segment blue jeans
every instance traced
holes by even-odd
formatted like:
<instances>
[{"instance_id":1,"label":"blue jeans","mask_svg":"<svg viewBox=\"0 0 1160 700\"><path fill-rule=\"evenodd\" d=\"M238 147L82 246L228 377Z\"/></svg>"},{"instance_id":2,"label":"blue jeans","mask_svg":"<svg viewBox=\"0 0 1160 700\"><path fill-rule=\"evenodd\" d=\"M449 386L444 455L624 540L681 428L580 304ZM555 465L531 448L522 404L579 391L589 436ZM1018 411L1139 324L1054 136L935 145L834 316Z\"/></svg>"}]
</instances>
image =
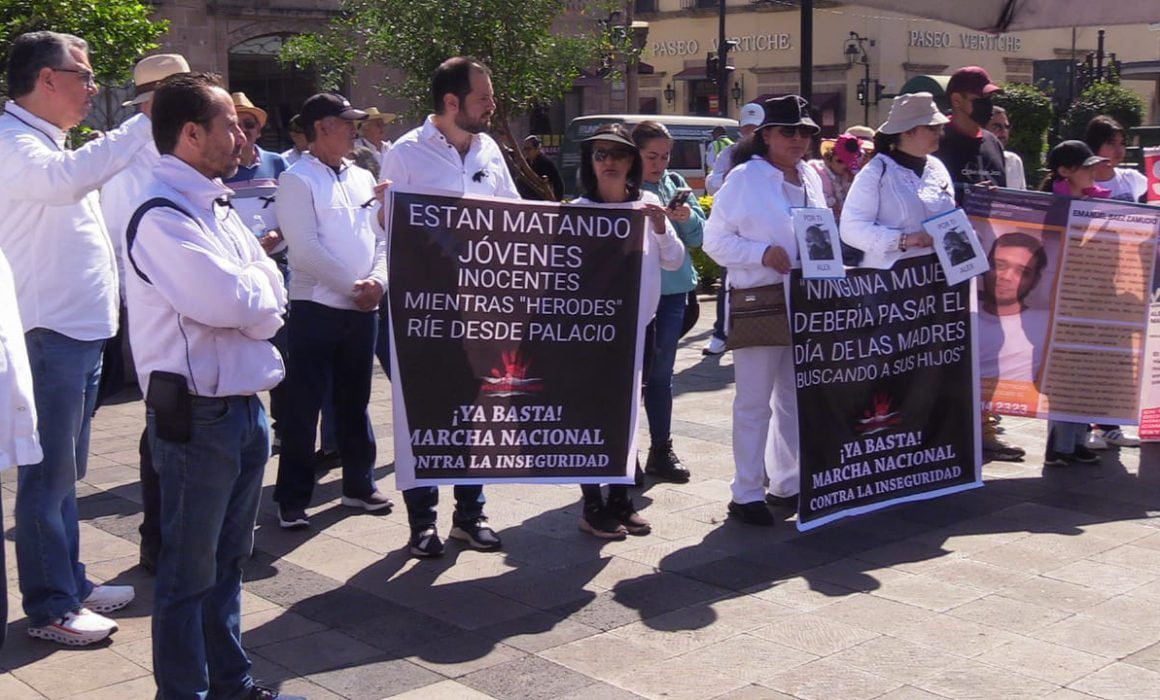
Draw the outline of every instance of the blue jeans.
<instances>
[{"instance_id":1,"label":"blue jeans","mask_svg":"<svg viewBox=\"0 0 1160 700\"><path fill-rule=\"evenodd\" d=\"M315 483L314 454L319 415L329 383L335 407L335 437L342 460L342 493L347 497L366 498L376 490L373 475L376 457L376 446L368 412L372 378L377 317L374 312L338 309L307 301L295 301L289 316L289 364L286 381L288 402L282 421L284 427L274 499L286 508L304 508L309 505Z\"/></svg>"},{"instance_id":2,"label":"blue jeans","mask_svg":"<svg viewBox=\"0 0 1160 700\"><path fill-rule=\"evenodd\" d=\"M375 351L376 356L387 378L391 379L390 346L390 325L389 308L387 300L384 296L378 311L379 319L378 332Z\"/></svg>"},{"instance_id":3,"label":"blue jeans","mask_svg":"<svg viewBox=\"0 0 1160 700\"><path fill-rule=\"evenodd\" d=\"M716 317L713 327L712 337L715 337L723 341L727 339L725 331L726 315L726 297L728 293L727 284L727 269L722 267L718 290L716 298Z\"/></svg>"},{"instance_id":4,"label":"blue jeans","mask_svg":"<svg viewBox=\"0 0 1160 700\"><path fill-rule=\"evenodd\" d=\"M672 382L676 353L684 318L687 294L683 293L661 295L654 321L654 331L653 352L651 366L645 378L644 403L649 424L651 446L662 447L671 439L672 405L673 401Z\"/></svg>"},{"instance_id":5,"label":"blue jeans","mask_svg":"<svg viewBox=\"0 0 1160 700\"><path fill-rule=\"evenodd\" d=\"M40 464L19 466L15 513L15 533L19 585L30 626L44 625L79 607L93 590L79 559L79 533L75 483L85 475L89 445L91 417L95 409L100 377L103 341L80 341L46 329L37 328L26 333L25 337L31 368L36 407L40 419L38 428L44 459Z\"/></svg>"},{"instance_id":6,"label":"blue jeans","mask_svg":"<svg viewBox=\"0 0 1160 700\"><path fill-rule=\"evenodd\" d=\"M436 524L439 493L437 486L420 486L403 491L404 501L406 505L409 525L414 532ZM453 524L467 523L483 515L483 509L486 502L482 485L455 485L454 490L456 506L453 518Z\"/></svg>"},{"instance_id":7,"label":"blue jeans","mask_svg":"<svg viewBox=\"0 0 1160 700\"><path fill-rule=\"evenodd\" d=\"M183 444L157 438L155 413L147 411L147 427L154 463L161 485L162 544L158 565L152 626L154 674L159 697L168 700L245 697L253 683L250 673L251 664L241 644L240 603L243 563L251 554L264 468L269 454L269 433L266 415L259 399L251 395L222 398L193 397L191 440Z\"/></svg>"},{"instance_id":8,"label":"blue jeans","mask_svg":"<svg viewBox=\"0 0 1160 700\"><path fill-rule=\"evenodd\" d=\"M1073 455L1076 446L1082 446L1088 430L1088 425L1084 423L1067 422L1050 420L1048 424L1048 438L1047 443L1048 449L1064 455Z\"/></svg>"}]
</instances>

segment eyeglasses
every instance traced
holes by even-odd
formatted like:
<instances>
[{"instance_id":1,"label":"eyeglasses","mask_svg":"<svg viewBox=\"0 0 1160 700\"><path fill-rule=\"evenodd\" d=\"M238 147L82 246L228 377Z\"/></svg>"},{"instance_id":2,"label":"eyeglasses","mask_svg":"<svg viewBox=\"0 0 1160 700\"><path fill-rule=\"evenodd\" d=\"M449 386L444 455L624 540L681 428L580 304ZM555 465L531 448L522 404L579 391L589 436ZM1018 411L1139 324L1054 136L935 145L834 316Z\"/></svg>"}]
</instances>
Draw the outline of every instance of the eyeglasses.
<instances>
[{"instance_id":1,"label":"eyeglasses","mask_svg":"<svg viewBox=\"0 0 1160 700\"><path fill-rule=\"evenodd\" d=\"M56 72L64 72L76 74L78 77L84 84L86 88L92 88L96 86L95 75L90 71L84 69L62 68L53 68L52 70Z\"/></svg>"},{"instance_id":2,"label":"eyeglasses","mask_svg":"<svg viewBox=\"0 0 1160 700\"><path fill-rule=\"evenodd\" d=\"M612 149L596 149L593 153L593 157L596 162L602 162L608 158L615 160L624 160L633 158L633 151L621 148L616 148Z\"/></svg>"},{"instance_id":3,"label":"eyeglasses","mask_svg":"<svg viewBox=\"0 0 1160 700\"><path fill-rule=\"evenodd\" d=\"M777 129L780 135L786 138L792 138L796 135L802 138L811 138L815 132L813 128L805 125L797 126L781 126Z\"/></svg>"}]
</instances>

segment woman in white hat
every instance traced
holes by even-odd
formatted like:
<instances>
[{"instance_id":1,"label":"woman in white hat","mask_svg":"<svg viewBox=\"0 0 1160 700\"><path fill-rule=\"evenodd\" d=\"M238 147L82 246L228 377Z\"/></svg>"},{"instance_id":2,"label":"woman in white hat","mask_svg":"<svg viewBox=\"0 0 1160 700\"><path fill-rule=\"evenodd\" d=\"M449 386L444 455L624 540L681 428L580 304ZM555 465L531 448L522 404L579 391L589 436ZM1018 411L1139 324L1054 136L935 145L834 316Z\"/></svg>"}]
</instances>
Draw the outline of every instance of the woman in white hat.
<instances>
[{"instance_id":1,"label":"woman in white hat","mask_svg":"<svg viewBox=\"0 0 1160 700\"><path fill-rule=\"evenodd\" d=\"M954 208L955 204L952 179L945 166L932 155L938 148L943 127L949 120L938 110L931 93L921 92L895 97L887 121L880 127L874 139L876 155L856 176L845 201L840 220L841 237L844 242L864 253L862 267L888 268L901 258L931 253L932 238L923 230L922 221Z\"/></svg>"}]
</instances>

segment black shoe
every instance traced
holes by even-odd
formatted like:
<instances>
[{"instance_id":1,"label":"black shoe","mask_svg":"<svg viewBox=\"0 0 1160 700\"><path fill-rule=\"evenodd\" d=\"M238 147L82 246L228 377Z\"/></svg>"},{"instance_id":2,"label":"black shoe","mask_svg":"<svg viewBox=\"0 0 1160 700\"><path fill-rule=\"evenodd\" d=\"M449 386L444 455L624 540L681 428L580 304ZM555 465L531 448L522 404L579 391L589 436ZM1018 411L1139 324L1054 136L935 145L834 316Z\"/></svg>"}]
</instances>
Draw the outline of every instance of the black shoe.
<instances>
[{"instance_id":1,"label":"black shoe","mask_svg":"<svg viewBox=\"0 0 1160 700\"><path fill-rule=\"evenodd\" d=\"M1049 449L1045 452L1044 461L1044 467L1061 467L1068 466L1069 463L1068 456L1059 453Z\"/></svg>"},{"instance_id":2,"label":"black shoe","mask_svg":"<svg viewBox=\"0 0 1160 700\"><path fill-rule=\"evenodd\" d=\"M441 557L444 553L444 544L437 531L436 526L432 525L421 530L413 530L409 543L409 550L412 555L422 558L434 558Z\"/></svg>"},{"instance_id":3,"label":"black shoe","mask_svg":"<svg viewBox=\"0 0 1160 700\"><path fill-rule=\"evenodd\" d=\"M248 696L249 700L306 700L305 696L294 696L281 694L276 690L256 685L251 687L250 696Z\"/></svg>"},{"instance_id":4,"label":"black shoe","mask_svg":"<svg viewBox=\"0 0 1160 700\"><path fill-rule=\"evenodd\" d=\"M1083 445L1077 445L1071 457L1072 462L1083 464L1098 464L1101 460L1100 456L1096 453Z\"/></svg>"},{"instance_id":5,"label":"black shoe","mask_svg":"<svg viewBox=\"0 0 1160 700\"><path fill-rule=\"evenodd\" d=\"M341 457L338 451L324 451L320 449L315 452L314 459L314 471L319 474L328 472L341 466Z\"/></svg>"},{"instance_id":6,"label":"black shoe","mask_svg":"<svg viewBox=\"0 0 1160 700\"><path fill-rule=\"evenodd\" d=\"M481 551L495 551L502 548L502 541L496 533L488 524L487 516L480 516L472 520L454 522L448 537L464 542L472 548Z\"/></svg>"},{"instance_id":7,"label":"black shoe","mask_svg":"<svg viewBox=\"0 0 1160 700\"><path fill-rule=\"evenodd\" d=\"M622 540L627 536L627 528L602 504L585 504L579 524L581 530L601 539Z\"/></svg>"},{"instance_id":8,"label":"black shoe","mask_svg":"<svg viewBox=\"0 0 1160 700\"><path fill-rule=\"evenodd\" d=\"M728 506L728 514L747 524L761 526L773 526L775 523L774 517L763 501L749 502L751 503L739 504L731 501Z\"/></svg>"},{"instance_id":9,"label":"black shoe","mask_svg":"<svg viewBox=\"0 0 1160 700\"><path fill-rule=\"evenodd\" d=\"M996 438L983 439L983 443L984 459L991 461L1021 461L1025 455L1025 450L1016 446L1006 444Z\"/></svg>"},{"instance_id":10,"label":"black shoe","mask_svg":"<svg viewBox=\"0 0 1160 700\"><path fill-rule=\"evenodd\" d=\"M605 508L606 512L616 519L631 535L648 535L651 531L651 524L637 513L631 498L610 498Z\"/></svg>"},{"instance_id":11,"label":"black shoe","mask_svg":"<svg viewBox=\"0 0 1160 700\"><path fill-rule=\"evenodd\" d=\"M770 506L778 508L788 508L796 511L798 508L798 495L788 496L777 496L771 493L766 493L764 500Z\"/></svg>"},{"instance_id":12,"label":"black shoe","mask_svg":"<svg viewBox=\"0 0 1160 700\"><path fill-rule=\"evenodd\" d=\"M279 524L282 529L301 529L309 527L309 520L304 508L295 508L279 506Z\"/></svg>"},{"instance_id":13,"label":"black shoe","mask_svg":"<svg viewBox=\"0 0 1160 700\"><path fill-rule=\"evenodd\" d=\"M645 467L645 472L659 479L676 483L687 483L690 478L690 471L683 466L673 450L671 439L662 445L650 447L648 458Z\"/></svg>"}]
</instances>

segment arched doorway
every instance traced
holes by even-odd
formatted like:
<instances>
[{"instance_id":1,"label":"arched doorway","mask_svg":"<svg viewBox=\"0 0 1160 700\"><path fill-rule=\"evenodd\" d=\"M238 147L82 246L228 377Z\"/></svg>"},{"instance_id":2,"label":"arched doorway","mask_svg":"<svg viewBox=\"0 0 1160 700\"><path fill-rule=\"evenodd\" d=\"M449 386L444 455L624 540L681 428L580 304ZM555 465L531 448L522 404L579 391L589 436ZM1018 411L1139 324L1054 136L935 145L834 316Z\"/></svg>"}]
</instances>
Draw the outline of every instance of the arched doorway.
<instances>
[{"instance_id":1,"label":"arched doorway","mask_svg":"<svg viewBox=\"0 0 1160 700\"><path fill-rule=\"evenodd\" d=\"M253 37L235 45L229 52L229 91L244 92L254 104L268 112L268 121L259 144L267 150L281 151L289 147L288 122L307 98L316 92L317 81L314 73L278 63L278 56L284 42L292 33L281 33Z\"/></svg>"}]
</instances>

